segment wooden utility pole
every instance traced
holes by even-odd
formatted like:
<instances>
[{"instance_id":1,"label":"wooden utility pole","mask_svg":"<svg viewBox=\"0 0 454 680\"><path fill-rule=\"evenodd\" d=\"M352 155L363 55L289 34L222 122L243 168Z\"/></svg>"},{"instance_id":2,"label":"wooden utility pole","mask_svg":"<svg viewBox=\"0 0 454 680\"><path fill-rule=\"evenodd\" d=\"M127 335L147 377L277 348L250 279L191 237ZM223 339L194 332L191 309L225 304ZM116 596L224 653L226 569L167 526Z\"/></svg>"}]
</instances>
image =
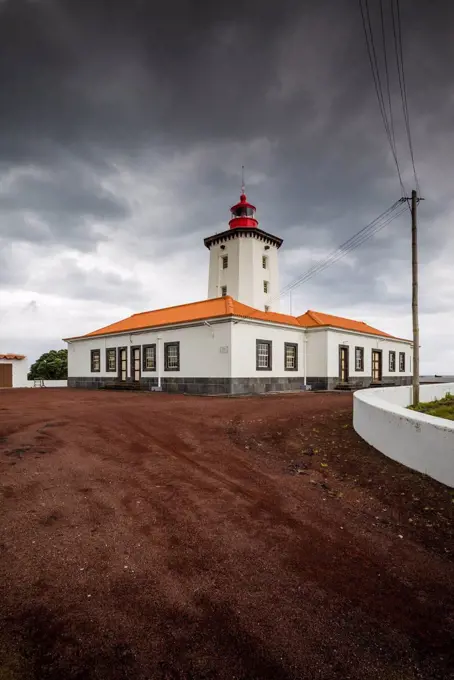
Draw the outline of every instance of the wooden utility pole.
<instances>
[{"instance_id":1,"label":"wooden utility pole","mask_svg":"<svg viewBox=\"0 0 454 680\"><path fill-rule=\"evenodd\" d=\"M412 190L411 201L412 235L412 310L413 332L413 378L412 382L413 388L413 406L418 405L419 401L420 382L419 369L419 332L418 309L418 254L417 231L417 209L418 199L416 190Z\"/></svg>"}]
</instances>

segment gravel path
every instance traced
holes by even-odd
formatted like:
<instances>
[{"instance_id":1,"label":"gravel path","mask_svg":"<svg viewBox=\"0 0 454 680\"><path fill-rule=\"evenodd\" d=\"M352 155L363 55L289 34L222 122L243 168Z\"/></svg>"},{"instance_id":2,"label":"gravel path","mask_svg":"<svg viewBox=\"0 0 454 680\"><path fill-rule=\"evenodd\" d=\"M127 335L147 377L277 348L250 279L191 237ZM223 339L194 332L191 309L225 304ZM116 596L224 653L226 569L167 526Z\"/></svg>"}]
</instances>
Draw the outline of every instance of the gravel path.
<instances>
[{"instance_id":1,"label":"gravel path","mask_svg":"<svg viewBox=\"0 0 454 680\"><path fill-rule=\"evenodd\" d=\"M275 680L306 679L405 680L454 678L454 588L453 495L448 489L381 456L358 437L351 427L352 397L348 394L302 394L231 399L61 389L0 390L0 680L183 680Z\"/></svg>"}]
</instances>

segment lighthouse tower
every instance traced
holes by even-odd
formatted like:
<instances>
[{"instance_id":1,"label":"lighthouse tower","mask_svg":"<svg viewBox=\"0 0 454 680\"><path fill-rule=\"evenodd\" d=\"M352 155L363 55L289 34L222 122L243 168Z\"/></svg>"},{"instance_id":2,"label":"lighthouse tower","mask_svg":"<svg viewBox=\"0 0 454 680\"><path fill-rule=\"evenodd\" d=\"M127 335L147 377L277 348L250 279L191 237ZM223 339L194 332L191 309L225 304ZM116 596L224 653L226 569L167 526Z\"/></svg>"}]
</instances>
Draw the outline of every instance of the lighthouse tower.
<instances>
[{"instance_id":1,"label":"lighthouse tower","mask_svg":"<svg viewBox=\"0 0 454 680\"><path fill-rule=\"evenodd\" d=\"M208 299L228 295L243 303L263 311L279 311L279 287L278 250L282 244L283 240L260 229L255 215L256 207L248 202L243 183L240 201L231 208L231 218L229 222L229 229L204 239L204 244L210 251Z\"/></svg>"}]
</instances>

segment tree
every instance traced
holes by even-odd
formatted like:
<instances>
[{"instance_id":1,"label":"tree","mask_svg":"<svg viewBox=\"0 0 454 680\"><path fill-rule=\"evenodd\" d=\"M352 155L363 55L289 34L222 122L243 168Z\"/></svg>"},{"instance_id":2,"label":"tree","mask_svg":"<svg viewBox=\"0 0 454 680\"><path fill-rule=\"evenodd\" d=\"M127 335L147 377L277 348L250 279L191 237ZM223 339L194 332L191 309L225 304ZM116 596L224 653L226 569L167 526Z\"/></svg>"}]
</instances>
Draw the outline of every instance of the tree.
<instances>
[{"instance_id":1,"label":"tree","mask_svg":"<svg viewBox=\"0 0 454 680\"><path fill-rule=\"evenodd\" d=\"M52 380L62 380L67 379L67 349L63 349L59 350L52 350L44 354L32 365L28 374L28 379L31 380L37 379Z\"/></svg>"}]
</instances>

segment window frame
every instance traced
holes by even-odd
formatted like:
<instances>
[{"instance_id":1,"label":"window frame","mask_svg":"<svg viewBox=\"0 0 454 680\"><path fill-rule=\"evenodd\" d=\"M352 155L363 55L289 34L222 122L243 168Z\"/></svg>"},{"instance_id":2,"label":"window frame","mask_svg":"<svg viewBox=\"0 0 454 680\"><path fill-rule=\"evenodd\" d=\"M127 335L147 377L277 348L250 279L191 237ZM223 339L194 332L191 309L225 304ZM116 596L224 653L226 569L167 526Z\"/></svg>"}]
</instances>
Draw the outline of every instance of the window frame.
<instances>
[{"instance_id":1,"label":"window frame","mask_svg":"<svg viewBox=\"0 0 454 680\"><path fill-rule=\"evenodd\" d=\"M223 255L221 256L222 264L222 268L223 270L228 268L228 255Z\"/></svg>"},{"instance_id":2,"label":"window frame","mask_svg":"<svg viewBox=\"0 0 454 680\"><path fill-rule=\"evenodd\" d=\"M124 349L126 358L125 375L125 381L128 377L128 346L121 346L117 348L117 365L118 369L117 376L118 380L122 380L122 352Z\"/></svg>"},{"instance_id":3,"label":"window frame","mask_svg":"<svg viewBox=\"0 0 454 680\"><path fill-rule=\"evenodd\" d=\"M272 371L272 341L263 339L256 339L256 371ZM259 345L264 344L268 346L268 366L264 367L265 366L259 366Z\"/></svg>"},{"instance_id":4,"label":"window frame","mask_svg":"<svg viewBox=\"0 0 454 680\"><path fill-rule=\"evenodd\" d=\"M284 371L298 371L298 343L284 342ZM287 348L291 348L295 350L294 361L294 367L287 367Z\"/></svg>"},{"instance_id":5,"label":"window frame","mask_svg":"<svg viewBox=\"0 0 454 680\"><path fill-rule=\"evenodd\" d=\"M106 354L105 358L106 362L106 372L110 372L115 373L117 372L117 348L115 347L108 347L110 348L106 348ZM110 368L109 365L109 353L113 353L114 359L114 368Z\"/></svg>"},{"instance_id":6,"label":"window frame","mask_svg":"<svg viewBox=\"0 0 454 680\"><path fill-rule=\"evenodd\" d=\"M388 364L388 369L389 373L395 373L396 371L396 352L395 350L391 350L389 351ZM391 365L391 357L393 360L393 368Z\"/></svg>"},{"instance_id":7,"label":"window frame","mask_svg":"<svg viewBox=\"0 0 454 680\"><path fill-rule=\"evenodd\" d=\"M365 368L364 367L364 358L365 352L364 347L360 346L355 346L354 363L355 368L355 372L364 372ZM360 368L357 368L357 353L358 349L360 353Z\"/></svg>"},{"instance_id":8,"label":"window frame","mask_svg":"<svg viewBox=\"0 0 454 680\"><path fill-rule=\"evenodd\" d=\"M263 291L265 294L269 294L270 290L269 289L269 281L265 280L263 280Z\"/></svg>"},{"instance_id":9,"label":"window frame","mask_svg":"<svg viewBox=\"0 0 454 680\"><path fill-rule=\"evenodd\" d=\"M222 286L221 287L221 297L226 297L227 295L227 287L228 286L224 285Z\"/></svg>"},{"instance_id":10,"label":"window frame","mask_svg":"<svg viewBox=\"0 0 454 680\"><path fill-rule=\"evenodd\" d=\"M93 373L100 373L101 371L101 350L99 349L94 349L90 350L90 372ZM96 355L97 355L98 359L98 369L95 369L93 360Z\"/></svg>"},{"instance_id":11,"label":"window frame","mask_svg":"<svg viewBox=\"0 0 454 680\"><path fill-rule=\"evenodd\" d=\"M403 352L399 352L399 372L405 372L406 362L406 354L403 350ZM401 369L401 359L403 356L403 366Z\"/></svg>"},{"instance_id":12,"label":"window frame","mask_svg":"<svg viewBox=\"0 0 454 680\"><path fill-rule=\"evenodd\" d=\"M175 341L173 342L168 342L164 343L164 371L171 372L179 371L181 363L180 360L180 341ZM177 367L168 367L168 356L169 348L176 345L177 349Z\"/></svg>"},{"instance_id":13,"label":"window frame","mask_svg":"<svg viewBox=\"0 0 454 680\"><path fill-rule=\"evenodd\" d=\"M150 344L146 344L142 346L142 372L156 372L157 368L157 354L156 343L152 343ZM148 349L154 349L154 368L147 368L146 364L147 354Z\"/></svg>"},{"instance_id":14,"label":"window frame","mask_svg":"<svg viewBox=\"0 0 454 680\"><path fill-rule=\"evenodd\" d=\"M264 270L268 270L268 257L264 255L263 257L262 255L262 267Z\"/></svg>"}]
</instances>

